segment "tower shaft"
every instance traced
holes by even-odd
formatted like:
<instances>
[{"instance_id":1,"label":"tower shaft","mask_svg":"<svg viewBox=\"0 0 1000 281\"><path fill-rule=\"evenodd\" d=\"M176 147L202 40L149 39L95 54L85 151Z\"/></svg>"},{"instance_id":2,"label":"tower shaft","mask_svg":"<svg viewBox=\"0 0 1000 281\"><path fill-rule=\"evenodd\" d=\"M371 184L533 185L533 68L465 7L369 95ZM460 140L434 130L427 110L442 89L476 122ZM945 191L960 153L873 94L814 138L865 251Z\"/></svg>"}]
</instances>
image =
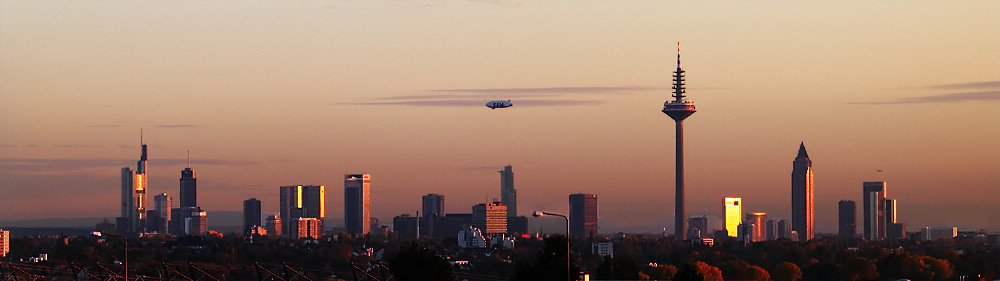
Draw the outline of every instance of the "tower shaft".
<instances>
[{"instance_id":1,"label":"tower shaft","mask_svg":"<svg viewBox=\"0 0 1000 281\"><path fill-rule=\"evenodd\" d=\"M675 164L675 237L683 241L686 237L686 221L684 201L684 174L683 141L683 119L675 120L676 126L676 143L675 147L676 151Z\"/></svg>"}]
</instances>

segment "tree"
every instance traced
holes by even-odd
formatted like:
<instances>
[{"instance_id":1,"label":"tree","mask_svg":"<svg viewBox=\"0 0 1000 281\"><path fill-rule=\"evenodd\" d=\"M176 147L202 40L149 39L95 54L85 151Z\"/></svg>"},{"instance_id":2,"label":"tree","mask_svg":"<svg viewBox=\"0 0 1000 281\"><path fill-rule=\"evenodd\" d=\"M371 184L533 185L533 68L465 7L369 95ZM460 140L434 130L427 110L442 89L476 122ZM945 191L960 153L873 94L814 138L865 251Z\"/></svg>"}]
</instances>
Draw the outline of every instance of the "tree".
<instances>
[{"instance_id":1,"label":"tree","mask_svg":"<svg viewBox=\"0 0 1000 281\"><path fill-rule=\"evenodd\" d=\"M568 280L566 269L567 263L566 257L567 249L567 238L564 236L557 235L548 237L543 240L543 248L538 254L533 262L521 262L517 270L515 275L511 280L517 281L532 280ZM579 269L570 256L570 272L575 279L575 274L579 273Z\"/></svg>"},{"instance_id":2,"label":"tree","mask_svg":"<svg viewBox=\"0 0 1000 281\"><path fill-rule=\"evenodd\" d=\"M407 246L402 247L398 253L388 260L389 264L390 270L397 280L405 281L408 280L435 280L452 281L456 279L455 275L450 264L432 250L426 249L421 247L415 243L411 243Z\"/></svg>"},{"instance_id":3,"label":"tree","mask_svg":"<svg viewBox=\"0 0 1000 281\"><path fill-rule=\"evenodd\" d=\"M646 274L650 279L659 280L665 280L663 279L673 280L679 269L676 266L668 264L659 264L655 266L649 266L645 268L642 272Z\"/></svg>"},{"instance_id":4,"label":"tree","mask_svg":"<svg viewBox=\"0 0 1000 281\"><path fill-rule=\"evenodd\" d=\"M771 277L776 281L796 281L802 279L802 272L800 268L794 264L789 262L783 262L774 267L771 272Z\"/></svg>"},{"instance_id":5,"label":"tree","mask_svg":"<svg viewBox=\"0 0 1000 281\"><path fill-rule=\"evenodd\" d=\"M699 261L691 263L685 264L683 268L677 273L674 280L677 281L719 281L723 280L722 273L718 268L711 266Z\"/></svg>"},{"instance_id":6,"label":"tree","mask_svg":"<svg viewBox=\"0 0 1000 281\"><path fill-rule=\"evenodd\" d=\"M844 273L852 280L873 280L879 276L878 272L874 263L871 261L863 257L853 257L846 262L844 266Z\"/></svg>"},{"instance_id":7,"label":"tree","mask_svg":"<svg viewBox=\"0 0 1000 281\"><path fill-rule=\"evenodd\" d=\"M605 257L603 261L596 271L595 278L598 279L621 280L635 280L640 279L640 268L638 264L632 256L627 254L623 254L616 257Z\"/></svg>"},{"instance_id":8,"label":"tree","mask_svg":"<svg viewBox=\"0 0 1000 281\"><path fill-rule=\"evenodd\" d=\"M745 270L745 275L748 280L763 281L770 281L771 277L769 273L765 270L757 266L750 266Z\"/></svg>"}]
</instances>

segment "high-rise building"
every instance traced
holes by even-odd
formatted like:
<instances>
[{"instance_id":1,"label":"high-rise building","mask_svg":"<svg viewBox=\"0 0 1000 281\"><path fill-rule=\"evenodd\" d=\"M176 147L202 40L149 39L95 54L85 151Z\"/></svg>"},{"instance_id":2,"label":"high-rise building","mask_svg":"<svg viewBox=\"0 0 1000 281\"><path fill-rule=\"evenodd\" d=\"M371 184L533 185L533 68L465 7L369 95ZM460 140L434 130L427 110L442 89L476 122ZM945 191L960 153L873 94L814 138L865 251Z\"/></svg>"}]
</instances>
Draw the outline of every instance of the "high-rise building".
<instances>
[{"instance_id":1,"label":"high-rise building","mask_svg":"<svg viewBox=\"0 0 1000 281\"><path fill-rule=\"evenodd\" d=\"M854 201L850 200L841 200L838 204L839 224L839 237L843 240L851 240L855 238L857 233L856 224L856 205Z\"/></svg>"},{"instance_id":2,"label":"high-rise building","mask_svg":"<svg viewBox=\"0 0 1000 281\"><path fill-rule=\"evenodd\" d=\"M792 233L788 220L784 219L782 219L777 222L777 226L778 238L787 238L792 239L792 237L791 233Z\"/></svg>"},{"instance_id":3,"label":"high-rise building","mask_svg":"<svg viewBox=\"0 0 1000 281\"><path fill-rule=\"evenodd\" d=\"M184 219L184 227L185 225L184 234L187 235L203 235L208 232L207 225L207 212L203 211L199 207L189 208L182 208L182 211L189 212Z\"/></svg>"},{"instance_id":4,"label":"high-rise building","mask_svg":"<svg viewBox=\"0 0 1000 281\"><path fill-rule=\"evenodd\" d=\"M696 112L695 106L692 101L684 100L686 91L685 88L685 71L681 69L680 56L680 45L678 41L677 61L677 65L676 69L673 73L673 96L674 100L669 100L665 102L662 112L666 114L675 121L675 214L675 235L676 239L685 240L686 229L685 225L686 221L684 202L684 171L683 148L683 120Z\"/></svg>"},{"instance_id":5,"label":"high-rise building","mask_svg":"<svg viewBox=\"0 0 1000 281\"><path fill-rule=\"evenodd\" d=\"M261 201L255 198L249 198L243 202L243 226L244 232L256 226L262 226L261 221Z\"/></svg>"},{"instance_id":6,"label":"high-rise building","mask_svg":"<svg viewBox=\"0 0 1000 281\"><path fill-rule=\"evenodd\" d=\"M710 233L708 229L708 220L707 216L701 216L697 217L688 217L688 238L696 238L709 237Z\"/></svg>"},{"instance_id":7,"label":"high-rise building","mask_svg":"<svg viewBox=\"0 0 1000 281\"><path fill-rule=\"evenodd\" d=\"M892 224L897 223L896 211L897 207L897 200L893 199L885 199L885 210L886 224L887 226Z\"/></svg>"},{"instance_id":8,"label":"high-rise building","mask_svg":"<svg viewBox=\"0 0 1000 281\"><path fill-rule=\"evenodd\" d=\"M370 174L349 174L345 176L344 186L345 194L344 201L345 231L354 234L367 234L371 232L370 225L370 188L371 178Z\"/></svg>"},{"instance_id":9,"label":"high-rise building","mask_svg":"<svg viewBox=\"0 0 1000 281\"><path fill-rule=\"evenodd\" d=\"M886 182L863 182L863 224L864 238L872 241L883 240L886 235L886 216L885 212Z\"/></svg>"},{"instance_id":10,"label":"high-rise building","mask_svg":"<svg viewBox=\"0 0 1000 281\"><path fill-rule=\"evenodd\" d=\"M472 225L477 228L483 231L484 236L491 237L497 234L507 234L507 206L503 206L501 202L494 202L490 204L480 204L473 206L473 216Z\"/></svg>"},{"instance_id":11,"label":"high-rise building","mask_svg":"<svg viewBox=\"0 0 1000 281\"><path fill-rule=\"evenodd\" d=\"M507 207L507 217L513 217L517 216L517 199L516 190L514 186L514 177L511 165L506 165L503 169L498 171L501 176L501 203Z\"/></svg>"},{"instance_id":12,"label":"high-rise building","mask_svg":"<svg viewBox=\"0 0 1000 281\"><path fill-rule=\"evenodd\" d=\"M281 220L278 215L269 215L265 221L265 230L269 235L280 236L282 235L282 231L283 229Z\"/></svg>"},{"instance_id":13,"label":"high-rise building","mask_svg":"<svg viewBox=\"0 0 1000 281\"><path fill-rule=\"evenodd\" d=\"M802 141L800 145L797 155L793 162L793 169L791 175L791 182L792 230L798 233L797 241L807 241L813 238L814 234L814 182L812 164Z\"/></svg>"},{"instance_id":14,"label":"high-rise building","mask_svg":"<svg viewBox=\"0 0 1000 281\"><path fill-rule=\"evenodd\" d=\"M319 185L297 185L293 186L281 186L279 197L280 201L279 206L280 219L283 223L281 232L290 237L293 237L298 234L298 224L293 220L296 218L315 218L320 221L321 227L325 218L325 186Z\"/></svg>"},{"instance_id":15,"label":"high-rise building","mask_svg":"<svg viewBox=\"0 0 1000 281\"><path fill-rule=\"evenodd\" d=\"M775 240L779 238L780 237L778 233L777 223L775 220L771 219L767 220L766 227L766 239L769 240Z\"/></svg>"},{"instance_id":16,"label":"high-rise building","mask_svg":"<svg viewBox=\"0 0 1000 281\"><path fill-rule=\"evenodd\" d=\"M292 220L297 226L295 227L296 231L295 238L308 238L317 239L321 236L322 232L322 225L323 223L320 219L308 217L299 217Z\"/></svg>"},{"instance_id":17,"label":"high-rise building","mask_svg":"<svg viewBox=\"0 0 1000 281\"><path fill-rule=\"evenodd\" d=\"M181 171L180 186L180 196L181 208L190 207L197 207L197 180L194 172L190 167L186 167L185 169Z\"/></svg>"},{"instance_id":18,"label":"high-rise building","mask_svg":"<svg viewBox=\"0 0 1000 281\"><path fill-rule=\"evenodd\" d=\"M724 221L725 229L730 237L737 237L738 233L738 227L742 222L742 207L741 203L742 199L741 197L724 197Z\"/></svg>"},{"instance_id":19,"label":"high-rise building","mask_svg":"<svg viewBox=\"0 0 1000 281\"><path fill-rule=\"evenodd\" d=\"M116 219L117 231L120 235L131 231L131 222L134 217L133 213L135 208L134 193L133 189L134 177L132 169L128 167L121 167L121 216Z\"/></svg>"},{"instance_id":20,"label":"high-rise building","mask_svg":"<svg viewBox=\"0 0 1000 281\"><path fill-rule=\"evenodd\" d=\"M147 215L147 220L155 220L156 223L147 223L149 230L158 233L168 233L168 227L170 218L171 198L166 193L162 193L154 197L156 219L151 219Z\"/></svg>"},{"instance_id":21,"label":"high-rise building","mask_svg":"<svg viewBox=\"0 0 1000 281\"><path fill-rule=\"evenodd\" d=\"M569 205L570 209L569 216L569 222L570 234L579 237L592 237L598 235L598 199L596 194L571 194L569 197Z\"/></svg>"},{"instance_id":22,"label":"high-rise building","mask_svg":"<svg viewBox=\"0 0 1000 281\"><path fill-rule=\"evenodd\" d=\"M906 238L905 224L901 223L892 223L887 225L887 231L886 238L890 240L898 240Z\"/></svg>"},{"instance_id":23,"label":"high-rise building","mask_svg":"<svg viewBox=\"0 0 1000 281\"><path fill-rule=\"evenodd\" d=\"M445 212L444 203L444 196L439 194L428 194L422 197L422 214L424 217L431 216L444 216Z\"/></svg>"},{"instance_id":24,"label":"high-rise building","mask_svg":"<svg viewBox=\"0 0 1000 281\"><path fill-rule=\"evenodd\" d=\"M754 242L762 241L766 241L766 230L767 214L762 212L755 212L746 214L746 219L744 223L748 223L754 225L753 231L751 235Z\"/></svg>"},{"instance_id":25,"label":"high-rise building","mask_svg":"<svg viewBox=\"0 0 1000 281\"><path fill-rule=\"evenodd\" d=\"M10 243L9 238L9 231L4 230L0 229L0 257L6 257L7 253L9 253L10 248L9 243Z\"/></svg>"}]
</instances>

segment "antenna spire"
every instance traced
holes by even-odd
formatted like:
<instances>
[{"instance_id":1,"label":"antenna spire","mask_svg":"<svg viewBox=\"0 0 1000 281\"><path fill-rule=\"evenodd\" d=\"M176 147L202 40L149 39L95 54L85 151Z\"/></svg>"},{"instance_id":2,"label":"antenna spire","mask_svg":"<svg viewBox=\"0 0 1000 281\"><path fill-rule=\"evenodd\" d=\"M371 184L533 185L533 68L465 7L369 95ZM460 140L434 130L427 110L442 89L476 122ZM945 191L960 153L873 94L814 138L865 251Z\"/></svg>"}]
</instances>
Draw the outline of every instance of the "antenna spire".
<instances>
[{"instance_id":1,"label":"antenna spire","mask_svg":"<svg viewBox=\"0 0 1000 281\"><path fill-rule=\"evenodd\" d=\"M685 91L685 86L684 71L681 67L680 56L680 44L678 41L677 46L677 67L674 72L673 79L673 86L674 92L672 96L675 97L675 102L683 102L684 95Z\"/></svg>"},{"instance_id":2,"label":"antenna spire","mask_svg":"<svg viewBox=\"0 0 1000 281\"><path fill-rule=\"evenodd\" d=\"M187 150L187 168L190 168L190 150Z\"/></svg>"},{"instance_id":3,"label":"antenna spire","mask_svg":"<svg viewBox=\"0 0 1000 281\"><path fill-rule=\"evenodd\" d=\"M143 128L140 128L140 144L142 145L144 144L143 135Z\"/></svg>"}]
</instances>

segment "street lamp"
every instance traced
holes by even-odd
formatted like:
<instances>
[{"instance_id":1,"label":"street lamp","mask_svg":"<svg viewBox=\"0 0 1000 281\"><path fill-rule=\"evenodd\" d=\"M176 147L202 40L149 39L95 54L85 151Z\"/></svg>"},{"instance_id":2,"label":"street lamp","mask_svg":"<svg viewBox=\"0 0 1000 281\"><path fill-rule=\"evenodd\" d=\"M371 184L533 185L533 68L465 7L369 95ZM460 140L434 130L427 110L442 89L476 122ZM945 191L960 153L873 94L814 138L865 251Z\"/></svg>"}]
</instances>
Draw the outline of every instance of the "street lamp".
<instances>
[{"instance_id":1,"label":"street lamp","mask_svg":"<svg viewBox=\"0 0 1000 281\"><path fill-rule=\"evenodd\" d=\"M127 240L124 236L115 234L108 233L104 233L97 231L91 233L91 236L97 237L101 237L105 235L107 236L118 237L122 239L124 243L124 260L123 264L124 268L124 272L123 276L126 281L128 280L127 275L128 277L128 262L127 251L128 249L127 244Z\"/></svg>"},{"instance_id":2,"label":"street lamp","mask_svg":"<svg viewBox=\"0 0 1000 281\"><path fill-rule=\"evenodd\" d=\"M571 281L574 279L570 271L571 270L570 263L570 246L569 225L569 221L567 216L559 214L543 211L536 211L532 213L532 217L551 216L555 216L563 218L566 222L566 267L567 277L569 281Z\"/></svg>"}]
</instances>

